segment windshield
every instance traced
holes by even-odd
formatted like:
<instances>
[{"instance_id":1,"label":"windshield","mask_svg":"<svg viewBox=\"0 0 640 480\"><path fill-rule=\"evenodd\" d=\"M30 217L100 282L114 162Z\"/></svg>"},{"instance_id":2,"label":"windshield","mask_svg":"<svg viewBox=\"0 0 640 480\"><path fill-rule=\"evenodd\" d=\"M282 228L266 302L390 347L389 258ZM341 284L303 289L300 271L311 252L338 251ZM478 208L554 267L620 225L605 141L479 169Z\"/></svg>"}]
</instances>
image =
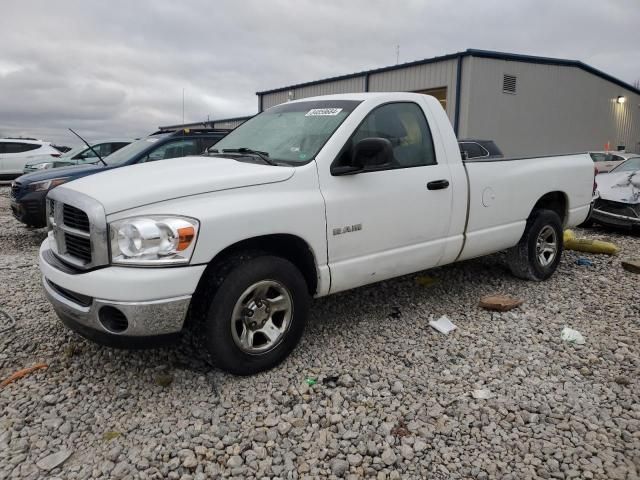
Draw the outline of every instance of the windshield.
<instances>
[{"instance_id":1,"label":"windshield","mask_svg":"<svg viewBox=\"0 0 640 480\"><path fill-rule=\"evenodd\" d=\"M82 145L84 146L79 146L72 149L62 154L59 158L62 159L70 159L76 155L87 149L86 145Z\"/></svg>"},{"instance_id":2,"label":"windshield","mask_svg":"<svg viewBox=\"0 0 640 480\"><path fill-rule=\"evenodd\" d=\"M144 150L152 146L159 140L169 135L170 134L163 134L161 135L155 135L135 141L111 154L104 158L104 161L109 165L115 165L127 162L129 160Z\"/></svg>"},{"instance_id":3,"label":"windshield","mask_svg":"<svg viewBox=\"0 0 640 480\"><path fill-rule=\"evenodd\" d=\"M223 153L223 150L247 149L263 152L272 161L293 164L301 164L312 160L329 138L345 119L358 105L360 101L328 100L288 103L271 108L249 120L230 133L216 144L208 151Z\"/></svg>"},{"instance_id":4,"label":"windshield","mask_svg":"<svg viewBox=\"0 0 640 480\"><path fill-rule=\"evenodd\" d=\"M615 172L634 171L640 170L640 157L634 157L629 159L612 170L611 172Z\"/></svg>"}]
</instances>

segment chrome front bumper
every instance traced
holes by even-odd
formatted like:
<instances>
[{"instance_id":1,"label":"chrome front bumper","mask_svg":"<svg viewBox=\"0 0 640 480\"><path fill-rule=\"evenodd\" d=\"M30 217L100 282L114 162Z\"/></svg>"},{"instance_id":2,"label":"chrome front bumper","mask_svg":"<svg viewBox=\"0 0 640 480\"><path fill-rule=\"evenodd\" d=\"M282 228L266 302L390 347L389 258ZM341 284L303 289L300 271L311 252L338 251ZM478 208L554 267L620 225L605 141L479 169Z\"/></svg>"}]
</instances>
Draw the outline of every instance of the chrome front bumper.
<instances>
[{"instance_id":1,"label":"chrome front bumper","mask_svg":"<svg viewBox=\"0 0 640 480\"><path fill-rule=\"evenodd\" d=\"M191 295L144 302L119 302L96 298L86 297L87 301L82 304L72 298L70 292L58 287L43 276L43 285L45 293L57 313L65 323L79 326L78 330L82 335L84 330L89 329L103 335L129 337L153 337L177 333L182 330L191 299ZM109 329L101 319L104 307L113 307L123 314L127 321L126 328L117 332Z\"/></svg>"}]
</instances>

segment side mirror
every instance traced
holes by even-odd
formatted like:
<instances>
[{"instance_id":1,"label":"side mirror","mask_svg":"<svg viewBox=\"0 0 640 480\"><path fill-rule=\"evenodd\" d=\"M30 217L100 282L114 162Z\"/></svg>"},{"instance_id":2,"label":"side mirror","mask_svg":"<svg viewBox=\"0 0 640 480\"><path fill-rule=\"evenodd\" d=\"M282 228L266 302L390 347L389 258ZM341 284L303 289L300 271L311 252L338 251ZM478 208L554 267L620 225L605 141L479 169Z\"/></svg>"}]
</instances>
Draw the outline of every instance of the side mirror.
<instances>
[{"instance_id":1,"label":"side mirror","mask_svg":"<svg viewBox=\"0 0 640 480\"><path fill-rule=\"evenodd\" d=\"M393 158L393 147L390 141L383 138L373 137L361 140L353 147L350 158L350 163L346 165L337 165L331 167L331 174L335 176L346 175L350 175L367 171L373 171L385 169L391 166Z\"/></svg>"},{"instance_id":2,"label":"side mirror","mask_svg":"<svg viewBox=\"0 0 640 480\"><path fill-rule=\"evenodd\" d=\"M384 138L374 137L372 138L366 138L360 141L354 146L351 164L364 170L374 170L387 168L391 165L393 157L393 147L390 141Z\"/></svg>"}]
</instances>

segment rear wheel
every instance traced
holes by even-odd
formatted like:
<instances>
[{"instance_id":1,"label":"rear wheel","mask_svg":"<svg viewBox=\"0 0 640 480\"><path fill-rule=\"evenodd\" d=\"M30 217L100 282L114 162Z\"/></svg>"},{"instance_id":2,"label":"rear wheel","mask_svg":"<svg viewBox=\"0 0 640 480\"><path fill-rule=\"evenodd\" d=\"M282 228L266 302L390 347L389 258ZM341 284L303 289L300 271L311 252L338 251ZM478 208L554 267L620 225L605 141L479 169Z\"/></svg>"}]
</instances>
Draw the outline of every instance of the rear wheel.
<instances>
[{"instance_id":1,"label":"rear wheel","mask_svg":"<svg viewBox=\"0 0 640 480\"><path fill-rule=\"evenodd\" d=\"M508 262L512 273L517 277L529 280L540 281L548 279L555 271L560 261L563 248L562 237L562 223L557 213L551 210L542 209L534 212L528 220L522 237L517 245L509 250L507 254Z\"/></svg>"},{"instance_id":2,"label":"rear wheel","mask_svg":"<svg viewBox=\"0 0 640 480\"><path fill-rule=\"evenodd\" d=\"M204 342L217 366L231 373L239 375L249 375L274 367L290 354L302 336L310 303L310 295L304 278L299 270L288 260L270 255L241 254L228 259L211 273L210 281L197 300L202 317L199 322L202 330L196 334L204 334Z\"/></svg>"}]
</instances>

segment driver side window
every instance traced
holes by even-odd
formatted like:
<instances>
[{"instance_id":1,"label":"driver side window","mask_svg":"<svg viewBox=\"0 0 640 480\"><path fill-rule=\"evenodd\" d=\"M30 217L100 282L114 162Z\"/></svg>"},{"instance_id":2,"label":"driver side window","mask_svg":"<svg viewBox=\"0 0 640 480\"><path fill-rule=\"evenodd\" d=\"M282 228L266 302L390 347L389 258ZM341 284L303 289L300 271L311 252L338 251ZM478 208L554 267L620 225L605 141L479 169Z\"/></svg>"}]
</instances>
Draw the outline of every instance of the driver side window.
<instances>
[{"instance_id":1,"label":"driver side window","mask_svg":"<svg viewBox=\"0 0 640 480\"><path fill-rule=\"evenodd\" d=\"M375 109L365 118L352 137L352 147L362 139L375 137L388 139L391 143L393 148L393 159L391 168L403 168L433 165L437 164L431 133L421 107L414 103L404 102L383 105Z\"/></svg>"}]
</instances>

